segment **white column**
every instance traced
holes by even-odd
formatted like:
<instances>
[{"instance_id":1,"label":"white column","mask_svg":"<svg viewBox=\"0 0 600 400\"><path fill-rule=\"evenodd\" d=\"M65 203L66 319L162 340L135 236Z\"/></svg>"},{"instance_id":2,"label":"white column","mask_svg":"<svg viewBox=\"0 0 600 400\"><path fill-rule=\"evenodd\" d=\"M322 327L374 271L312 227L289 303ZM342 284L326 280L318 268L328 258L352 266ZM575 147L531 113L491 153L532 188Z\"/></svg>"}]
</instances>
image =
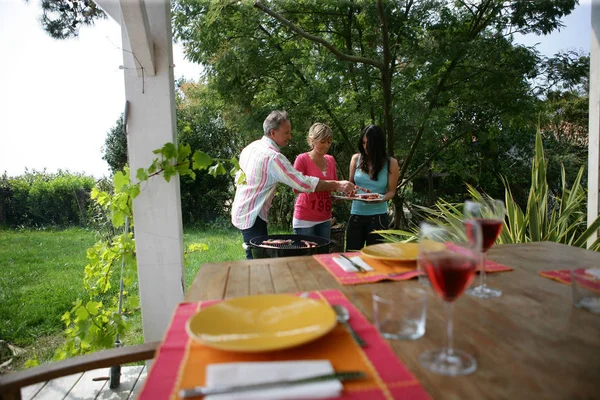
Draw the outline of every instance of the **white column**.
<instances>
[{"instance_id":1,"label":"white column","mask_svg":"<svg viewBox=\"0 0 600 400\"><path fill-rule=\"evenodd\" d=\"M141 194L134 200L134 224L143 326L145 342L162 339L177 304L184 299L184 273L183 240L179 180L175 175L168 184L161 175L141 184ZM137 168L148 168L156 156L152 151L160 148L167 142L176 142L176 126L170 5L168 0L142 2L147 15L153 47L155 74L139 74L132 53L136 52L136 43L131 47L126 25L137 24L137 20L123 20L122 25L124 67L126 98L129 102L127 131L129 162L133 177ZM124 14L128 2L121 2ZM129 29L140 28L135 26Z\"/></svg>"},{"instance_id":2,"label":"white column","mask_svg":"<svg viewBox=\"0 0 600 400\"><path fill-rule=\"evenodd\" d=\"M588 222L588 226L596 219L599 213L600 205L599 201L600 179L599 169L600 167L600 1L593 1L591 15L591 36L590 59L589 118L588 166L588 210L587 214ZM598 238L596 233L588 241L588 247Z\"/></svg>"}]
</instances>

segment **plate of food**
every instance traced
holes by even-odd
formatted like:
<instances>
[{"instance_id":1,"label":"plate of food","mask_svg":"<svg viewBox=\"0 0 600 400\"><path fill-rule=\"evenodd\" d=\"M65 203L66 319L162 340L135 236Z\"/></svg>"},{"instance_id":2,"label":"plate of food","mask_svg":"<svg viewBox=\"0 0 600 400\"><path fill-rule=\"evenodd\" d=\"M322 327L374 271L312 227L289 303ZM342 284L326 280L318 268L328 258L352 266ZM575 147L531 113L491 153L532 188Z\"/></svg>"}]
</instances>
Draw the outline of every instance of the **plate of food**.
<instances>
[{"instance_id":1,"label":"plate of food","mask_svg":"<svg viewBox=\"0 0 600 400\"><path fill-rule=\"evenodd\" d=\"M274 294L268 295L264 294L228 299L202 309L189 319L186 328L189 335L197 341L208 347L223 350L239 352L260 352L278 350L297 346L314 340L330 332L337 324L335 313L329 305L321 301L289 295Z\"/></svg>"},{"instance_id":2,"label":"plate of food","mask_svg":"<svg viewBox=\"0 0 600 400\"><path fill-rule=\"evenodd\" d=\"M343 193L333 194L332 198L336 199L345 200L355 200L367 202L376 202L381 201L384 197L384 195L376 193L358 193L350 195Z\"/></svg>"}]
</instances>

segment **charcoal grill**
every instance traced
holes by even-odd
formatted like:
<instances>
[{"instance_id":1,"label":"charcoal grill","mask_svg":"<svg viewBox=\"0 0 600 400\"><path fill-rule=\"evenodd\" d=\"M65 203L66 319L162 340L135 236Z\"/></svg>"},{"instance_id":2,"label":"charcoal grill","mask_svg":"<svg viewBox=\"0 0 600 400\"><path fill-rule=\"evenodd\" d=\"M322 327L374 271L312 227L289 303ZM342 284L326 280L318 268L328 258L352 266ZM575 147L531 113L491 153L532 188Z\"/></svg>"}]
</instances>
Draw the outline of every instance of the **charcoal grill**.
<instances>
[{"instance_id":1,"label":"charcoal grill","mask_svg":"<svg viewBox=\"0 0 600 400\"><path fill-rule=\"evenodd\" d=\"M299 235L290 234L286 235L272 235L256 237L249 241L253 258L275 258L308 255L328 253L331 245L334 244L332 240L321 237L305 235ZM284 244L280 245L274 244L264 245L261 243L268 240L293 240L292 244ZM318 243L316 247L305 247L302 240Z\"/></svg>"}]
</instances>

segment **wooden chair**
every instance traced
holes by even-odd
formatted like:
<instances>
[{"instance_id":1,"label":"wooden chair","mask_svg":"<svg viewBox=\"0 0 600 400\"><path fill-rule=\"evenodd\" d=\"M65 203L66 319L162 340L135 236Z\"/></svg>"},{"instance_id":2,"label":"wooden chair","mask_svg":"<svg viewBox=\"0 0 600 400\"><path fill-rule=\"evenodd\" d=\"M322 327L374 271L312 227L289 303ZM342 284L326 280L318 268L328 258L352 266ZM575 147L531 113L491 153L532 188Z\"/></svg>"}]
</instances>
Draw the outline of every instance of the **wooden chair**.
<instances>
[{"instance_id":1,"label":"wooden chair","mask_svg":"<svg viewBox=\"0 0 600 400\"><path fill-rule=\"evenodd\" d=\"M0 375L0 400L21 400L21 388L34 384L94 369L111 367L111 366L152 359L160 342L151 342L138 345L105 350L56 362L53 362L23 371L13 372L4 375Z\"/></svg>"}]
</instances>

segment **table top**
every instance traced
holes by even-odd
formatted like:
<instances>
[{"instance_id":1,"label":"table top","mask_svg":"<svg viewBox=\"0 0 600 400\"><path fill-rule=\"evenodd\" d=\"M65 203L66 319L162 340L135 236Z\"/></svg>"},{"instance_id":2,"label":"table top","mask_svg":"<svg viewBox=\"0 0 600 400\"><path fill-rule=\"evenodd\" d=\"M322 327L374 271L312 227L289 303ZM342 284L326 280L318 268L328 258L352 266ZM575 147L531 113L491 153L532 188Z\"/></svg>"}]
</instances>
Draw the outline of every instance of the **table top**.
<instances>
[{"instance_id":1,"label":"table top","mask_svg":"<svg viewBox=\"0 0 600 400\"><path fill-rule=\"evenodd\" d=\"M600 253L550 242L537 242L524 244L498 245L488 252L489 259L513 267L515 271L488 274L488 286L501 289L504 296L494 299L479 299L464 295L457 300L454 318L455 348L467 351L477 359L478 368L475 373L462 377L445 377L434 374L420 366L417 358L423 351L444 346L446 341L445 318L442 301L429 289L426 333L423 338L413 341L388 341L396 353L434 399L528 399L532 398L555 399L587 399L598 398L600 391L600 316L571 306L570 286L539 276L539 270L581 268L600 265ZM396 282L389 281L351 286L341 286L330 273L311 256L235 261L203 265L186 295L186 301L220 299L265 293L289 293L338 288L372 322L371 292L375 290L383 293L418 285L416 280Z\"/></svg>"}]
</instances>

